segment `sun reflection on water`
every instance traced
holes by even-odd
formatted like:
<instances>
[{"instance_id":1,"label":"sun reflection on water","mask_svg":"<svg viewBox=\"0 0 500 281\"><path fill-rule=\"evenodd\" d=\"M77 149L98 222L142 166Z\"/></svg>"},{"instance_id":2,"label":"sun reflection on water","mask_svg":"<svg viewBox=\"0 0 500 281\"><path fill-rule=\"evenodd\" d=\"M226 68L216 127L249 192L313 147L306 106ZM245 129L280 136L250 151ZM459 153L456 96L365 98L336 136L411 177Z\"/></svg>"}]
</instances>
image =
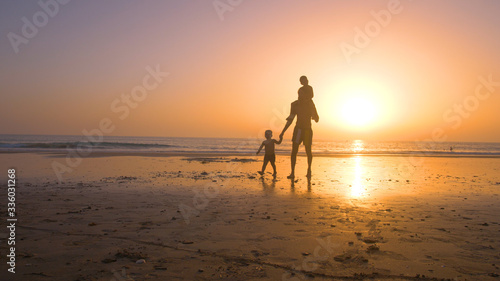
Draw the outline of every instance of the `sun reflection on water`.
<instances>
[{"instance_id":1,"label":"sun reflection on water","mask_svg":"<svg viewBox=\"0 0 500 281\"><path fill-rule=\"evenodd\" d=\"M361 140L356 140L354 141L353 142L352 147L352 151L355 153L359 153L364 150L364 142Z\"/></svg>"}]
</instances>

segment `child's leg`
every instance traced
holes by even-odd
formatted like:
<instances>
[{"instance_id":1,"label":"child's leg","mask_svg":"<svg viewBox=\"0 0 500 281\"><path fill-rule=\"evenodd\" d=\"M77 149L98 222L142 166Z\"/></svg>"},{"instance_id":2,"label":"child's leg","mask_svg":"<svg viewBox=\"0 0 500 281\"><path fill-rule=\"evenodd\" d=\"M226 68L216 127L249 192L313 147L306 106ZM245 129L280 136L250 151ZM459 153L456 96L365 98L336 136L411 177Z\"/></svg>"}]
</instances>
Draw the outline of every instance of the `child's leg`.
<instances>
[{"instance_id":1,"label":"child's leg","mask_svg":"<svg viewBox=\"0 0 500 281\"><path fill-rule=\"evenodd\" d=\"M274 175L276 175L277 171L276 170L275 159L275 155L273 155L273 156L270 160L271 165L274 171Z\"/></svg>"},{"instance_id":2,"label":"child's leg","mask_svg":"<svg viewBox=\"0 0 500 281\"><path fill-rule=\"evenodd\" d=\"M276 168L275 161L271 161L271 165L274 171L274 175L275 174L277 173Z\"/></svg>"},{"instance_id":3,"label":"child's leg","mask_svg":"<svg viewBox=\"0 0 500 281\"><path fill-rule=\"evenodd\" d=\"M268 160L266 156L264 159L264 161L262 167L261 173L262 172L263 174L269 161L269 158Z\"/></svg>"}]
</instances>

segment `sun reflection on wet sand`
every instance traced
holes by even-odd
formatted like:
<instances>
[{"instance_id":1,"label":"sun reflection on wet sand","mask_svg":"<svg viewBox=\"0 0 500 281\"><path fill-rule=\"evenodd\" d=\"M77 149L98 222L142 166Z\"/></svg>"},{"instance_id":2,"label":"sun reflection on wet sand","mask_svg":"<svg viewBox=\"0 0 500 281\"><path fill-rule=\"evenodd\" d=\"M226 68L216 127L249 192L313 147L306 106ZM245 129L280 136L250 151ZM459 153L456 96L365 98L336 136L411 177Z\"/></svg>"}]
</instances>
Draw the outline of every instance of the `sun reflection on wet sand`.
<instances>
[{"instance_id":1,"label":"sun reflection on wet sand","mask_svg":"<svg viewBox=\"0 0 500 281\"><path fill-rule=\"evenodd\" d=\"M354 173L353 177L352 184L350 184L350 197L354 199L362 198L362 197L366 196L366 189L362 182L362 178L364 174L364 169L362 165L362 156L357 156L353 158L354 162ZM361 153L364 149L364 142L361 140L354 140L352 146L352 151L355 153Z\"/></svg>"},{"instance_id":2,"label":"sun reflection on wet sand","mask_svg":"<svg viewBox=\"0 0 500 281\"><path fill-rule=\"evenodd\" d=\"M362 178L364 174L364 170L362 164L362 158L359 156L355 156L357 157L353 158L355 164L354 169L354 177L351 185L350 186L350 197L358 199L359 198L365 197L367 194L365 186L363 185Z\"/></svg>"}]
</instances>

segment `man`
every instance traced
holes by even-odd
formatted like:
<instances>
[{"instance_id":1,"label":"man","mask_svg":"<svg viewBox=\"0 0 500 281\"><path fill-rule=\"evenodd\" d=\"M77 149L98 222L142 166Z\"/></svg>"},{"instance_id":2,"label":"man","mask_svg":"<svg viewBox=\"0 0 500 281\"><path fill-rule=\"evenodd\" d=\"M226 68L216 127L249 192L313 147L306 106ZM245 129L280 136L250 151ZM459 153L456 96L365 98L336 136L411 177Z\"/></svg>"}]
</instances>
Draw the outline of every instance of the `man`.
<instances>
[{"instance_id":1,"label":"man","mask_svg":"<svg viewBox=\"0 0 500 281\"><path fill-rule=\"evenodd\" d=\"M311 177L312 151L311 152L312 142L312 136L311 119L318 123L319 117L312 99L312 95L301 95L299 90L299 99L291 103L291 108L289 117L287 118L287 122L280 135L282 139L284 134L297 115L297 121L294 130L292 140L291 165L291 174L286 178L292 179L294 178L296 159L300 143L303 143L307 154L308 163L307 178ZM301 81L302 83L302 76Z\"/></svg>"}]
</instances>

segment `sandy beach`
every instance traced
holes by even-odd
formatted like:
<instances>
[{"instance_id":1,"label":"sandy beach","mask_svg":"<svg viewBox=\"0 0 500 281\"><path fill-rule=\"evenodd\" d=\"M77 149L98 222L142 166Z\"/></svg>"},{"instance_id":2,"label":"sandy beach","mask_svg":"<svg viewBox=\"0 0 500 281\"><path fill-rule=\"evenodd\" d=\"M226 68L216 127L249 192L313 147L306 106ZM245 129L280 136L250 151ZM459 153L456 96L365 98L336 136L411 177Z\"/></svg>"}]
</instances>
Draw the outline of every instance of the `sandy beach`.
<instances>
[{"instance_id":1,"label":"sandy beach","mask_svg":"<svg viewBox=\"0 0 500 281\"><path fill-rule=\"evenodd\" d=\"M313 178L309 181L305 178L305 157L298 157L297 178L293 181L286 179L289 168L289 157L277 156L278 176L274 179L270 173L261 178L256 172L261 167L261 157L125 156L87 157L59 184L51 168L52 161L64 161L62 155L21 153L0 153L3 171L15 167L17 176L16 279L21 280L295 280L498 280L500 260L500 221L498 215L500 211L500 158L421 157L418 167L411 165L408 157L381 156L315 157L313 165ZM7 251L7 233L2 231L2 254ZM2 275L6 276L6 264L2 261ZM2 205L7 202L4 195Z\"/></svg>"},{"instance_id":2,"label":"sandy beach","mask_svg":"<svg viewBox=\"0 0 500 281\"><path fill-rule=\"evenodd\" d=\"M0 281L169 281L173 280L276 281L500 281L500 0L469 1L465 0L417 1L382 0L362 1L254 1L232 0L192 1L123 1L15 0L0 2L1 63L0 158Z\"/></svg>"}]
</instances>

